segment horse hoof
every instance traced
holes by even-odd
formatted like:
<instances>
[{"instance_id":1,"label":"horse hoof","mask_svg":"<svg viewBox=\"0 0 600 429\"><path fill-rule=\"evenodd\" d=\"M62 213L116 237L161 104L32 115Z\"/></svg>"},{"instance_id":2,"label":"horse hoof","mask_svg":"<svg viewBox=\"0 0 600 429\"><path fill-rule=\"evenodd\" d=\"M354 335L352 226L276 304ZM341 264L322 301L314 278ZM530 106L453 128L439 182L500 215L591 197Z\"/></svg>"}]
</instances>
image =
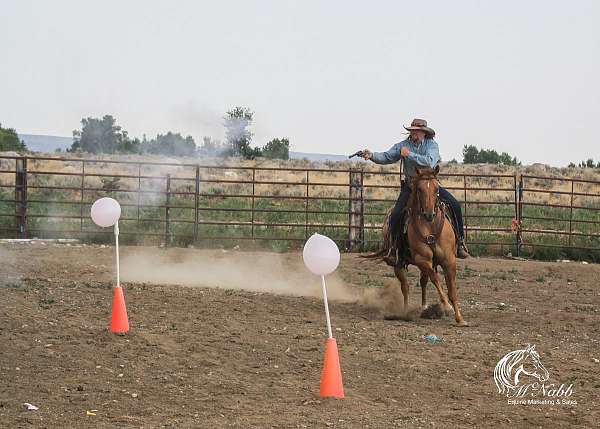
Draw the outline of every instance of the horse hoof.
<instances>
[{"instance_id":1,"label":"horse hoof","mask_svg":"<svg viewBox=\"0 0 600 429\"><path fill-rule=\"evenodd\" d=\"M469 325L466 321L462 320L462 321L456 323L456 326L459 327L468 327Z\"/></svg>"},{"instance_id":2,"label":"horse hoof","mask_svg":"<svg viewBox=\"0 0 600 429\"><path fill-rule=\"evenodd\" d=\"M439 304L433 304L421 311L421 318L430 319L440 319L443 317L443 313L444 313L441 305Z\"/></svg>"}]
</instances>

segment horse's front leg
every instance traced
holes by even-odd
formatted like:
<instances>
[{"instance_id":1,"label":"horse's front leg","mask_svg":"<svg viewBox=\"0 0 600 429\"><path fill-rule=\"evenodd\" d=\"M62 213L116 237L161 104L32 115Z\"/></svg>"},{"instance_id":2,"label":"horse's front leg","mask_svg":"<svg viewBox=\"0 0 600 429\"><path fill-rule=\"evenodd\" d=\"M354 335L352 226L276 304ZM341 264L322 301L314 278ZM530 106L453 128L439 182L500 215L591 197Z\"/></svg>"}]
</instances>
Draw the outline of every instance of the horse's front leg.
<instances>
[{"instance_id":1,"label":"horse's front leg","mask_svg":"<svg viewBox=\"0 0 600 429\"><path fill-rule=\"evenodd\" d=\"M463 318L461 312L457 289L456 282L456 266L444 267L445 279L449 297L454 309L455 315L455 319L458 326L468 326L468 324Z\"/></svg>"},{"instance_id":2,"label":"horse's front leg","mask_svg":"<svg viewBox=\"0 0 600 429\"><path fill-rule=\"evenodd\" d=\"M442 288L439 276L435 271L430 260L420 259L416 259L415 263L419 268L421 270L422 276L425 276L432 281L435 286L439 296L441 304L445 312L452 308L448 302L448 299Z\"/></svg>"}]
</instances>

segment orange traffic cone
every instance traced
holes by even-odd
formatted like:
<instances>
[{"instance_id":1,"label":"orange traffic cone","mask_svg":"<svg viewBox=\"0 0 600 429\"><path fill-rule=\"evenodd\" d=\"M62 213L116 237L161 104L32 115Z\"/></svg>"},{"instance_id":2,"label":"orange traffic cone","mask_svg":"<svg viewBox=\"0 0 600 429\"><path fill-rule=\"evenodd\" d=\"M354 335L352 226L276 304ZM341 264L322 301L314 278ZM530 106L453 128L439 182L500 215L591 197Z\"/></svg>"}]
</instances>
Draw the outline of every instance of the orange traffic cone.
<instances>
[{"instance_id":1,"label":"orange traffic cone","mask_svg":"<svg viewBox=\"0 0 600 429\"><path fill-rule=\"evenodd\" d=\"M121 286L119 286L114 289L114 296L112 310L112 315L111 324L110 328L112 333L125 333L129 331L129 326L123 290Z\"/></svg>"},{"instance_id":2,"label":"orange traffic cone","mask_svg":"<svg viewBox=\"0 0 600 429\"><path fill-rule=\"evenodd\" d=\"M344 398L344 393L341 370L336 340L333 338L327 338L324 364L321 378L320 391L320 397L327 397Z\"/></svg>"}]
</instances>

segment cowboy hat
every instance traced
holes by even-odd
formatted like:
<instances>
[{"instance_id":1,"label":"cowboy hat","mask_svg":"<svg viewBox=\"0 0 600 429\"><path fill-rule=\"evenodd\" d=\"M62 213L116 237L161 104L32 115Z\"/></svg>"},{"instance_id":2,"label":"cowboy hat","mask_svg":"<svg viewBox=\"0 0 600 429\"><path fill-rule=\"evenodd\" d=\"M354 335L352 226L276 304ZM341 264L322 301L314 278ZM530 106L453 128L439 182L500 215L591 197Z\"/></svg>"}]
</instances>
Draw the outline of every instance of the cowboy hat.
<instances>
[{"instance_id":1,"label":"cowboy hat","mask_svg":"<svg viewBox=\"0 0 600 429\"><path fill-rule=\"evenodd\" d=\"M435 131L431 128L427 126L427 121L423 119L414 118L409 127L403 127L408 131L417 130L424 131L428 136L433 137L435 136Z\"/></svg>"}]
</instances>

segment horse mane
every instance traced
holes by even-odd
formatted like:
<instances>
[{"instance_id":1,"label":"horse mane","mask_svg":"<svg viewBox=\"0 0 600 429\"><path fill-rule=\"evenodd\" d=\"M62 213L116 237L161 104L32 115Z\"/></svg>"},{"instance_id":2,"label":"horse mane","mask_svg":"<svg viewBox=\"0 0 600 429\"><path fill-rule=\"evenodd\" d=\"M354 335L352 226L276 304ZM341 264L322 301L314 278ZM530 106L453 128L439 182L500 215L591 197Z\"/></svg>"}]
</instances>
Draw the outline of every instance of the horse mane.
<instances>
[{"instance_id":1,"label":"horse mane","mask_svg":"<svg viewBox=\"0 0 600 429\"><path fill-rule=\"evenodd\" d=\"M494 377L499 393L504 393L518 387L513 384L513 368L526 358L523 356L531 352L527 348L510 352L501 359L496 366L494 372Z\"/></svg>"},{"instance_id":2,"label":"horse mane","mask_svg":"<svg viewBox=\"0 0 600 429\"><path fill-rule=\"evenodd\" d=\"M437 177L436 176L436 174L435 169L428 166L418 166L418 176L421 178L428 179Z\"/></svg>"}]
</instances>

